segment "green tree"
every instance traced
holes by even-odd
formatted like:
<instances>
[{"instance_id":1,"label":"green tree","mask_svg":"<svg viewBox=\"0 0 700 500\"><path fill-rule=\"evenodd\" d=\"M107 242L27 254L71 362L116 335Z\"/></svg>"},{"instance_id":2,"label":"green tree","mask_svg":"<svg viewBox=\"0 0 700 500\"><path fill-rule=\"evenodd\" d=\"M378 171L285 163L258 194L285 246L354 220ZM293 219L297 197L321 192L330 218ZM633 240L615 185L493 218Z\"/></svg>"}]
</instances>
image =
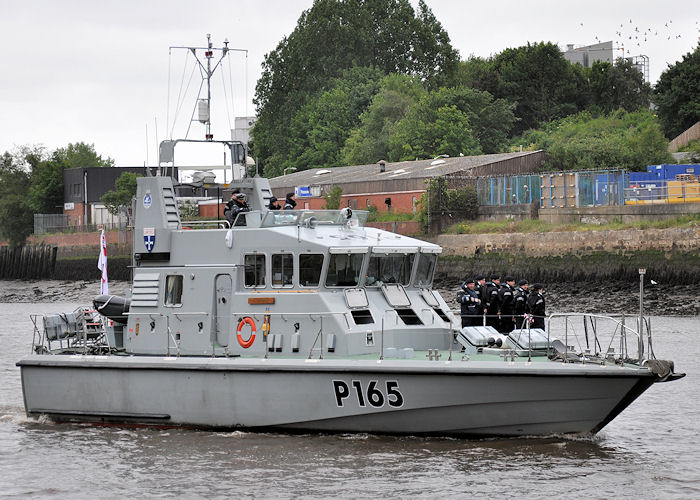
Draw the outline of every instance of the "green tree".
<instances>
[{"instance_id":1,"label":"green tree","mask_svg":"<svg viewBox=\"0 0 700 500\"><path fill-rule=\"evenodd\" d=\"M378 90L382 74L375 69L367 68L353 68L345 73L342 78L334 79L329 89L312 98L294 116L288 140L287 154L282 163L265 165L265 173L268 177L281 174L283 169L292 167L299 171L317 167L332 167L342 164L340 152L351 131L359 122L359 116L366 109L374 95Z\"/></svg>"},{"instance_id":2,"label":"green tree","mask_svg":"<svg viewBox=\"0 0 700 500\"><path fill-rule=\"evenodd\" d=\"M417 158L428 158L443 154L451 156L482 154L482 152L493 153L505 146L509 131L514 121L513 106L503 100L494 100L490 94L465 87L443 88L425 95L416 105L411 108L407 115L396 127L394 135L389 140L390 147L388 157L389 161L410 160Z\"/></svg>"},{"instance_id":3,"label":"green tree","mask_svg":"<svg viewBox=\"0 0 700 500\"><path fill-rule=\"evenodd\" d=\"M393 74L383 78L380 90L374 97L370 106L360 117L360 125L351 132L341 152L343 162L347 165L356 165L374 163L382 159L388 158L389 141L395 130L396 124L405 117L408 111L426 92L423 86L417 79L403 75Z\"/></svg>"},{"instance_id":4,"label":"green tree","mask_svg":"<svg viewBox=\"0 0 700 500\"><path fill-rule=\"evenodd\" d=\"M589 79L591 98L591 105L603 112L608 113L620 108L629 111L648 108L650 104L651 88L649 84L645 82L642 73L632 65L630 61L621 58L616 61L615 65L601 61L595 61L589 71Z\"/></svg>"},{"instance_id":5,"label":"green tree","mask_svg":"<svg viewBox=\"0 0 700 500\"><path fill-rule=\"evenodd\" d=\"M545 149L547 153L546 167L552 170L613 169L644 170L647 165L671 162L672 158L668 152L668 141L664 138L655 115L650 110L642 110L631 113L619 110L610 114L597 117L586 111L544 125L543 130L526 132L523 136L513 140L514 145L525 144L530 149Z\"/></svg>"},{"instance_id":6,"label":"green tree","mask_svg":"<svg viewBox=\"0 0 700 500\"><path fill-rule=\"evenodd\" d=\"M455 77L457 84L466 87L489 92L494 96L498 90L499 77L496 71L492 60L471 55L467 60L461 61L458 65L457 72Z\"/></svg>"},{"instance_id":7,"label":"green tree","mask_svg":"<svg viewBox=\"0 0 700 500\"><path fill-rule=\"evenodd\" d=\"M499 81L495 96L516 103L515 116L519 119L515 124L513 132L518 134L527 129L537 128L540 124L578 112L587 106L589 98L588 86L583 68L579 65L571 65L564 57L558 46L552 43L542 42L505 50L493 58L493 68L498 75Z\"/></svg>"},{"instance_id":8,"label":"green tree","mask_svg":"<svg viewBox=\"0 0 700 500\"><path fill-rule=\"evenodd\" d=\"M472 186L464 186L453 189L448 188L448 179L444 177L437 177L426 181L426 191L422 196L418 206L417 217L426 232L430 232L432 228L437 226L439 231L442 226L442 217L449 216L451 220L468 219L475 219L478 214L478 198L476 189Z\"/></svg>"},{"instance_id":9,"label":"green tree","mask_svg":"<svg viewBox=\"0 0 700 500\"><path fill-rule=\"evenodd\" d=\"M292 128L296 114L313 96L329 88L329 83L352 67L373 67L385 75L390 73L415 74L429 86L438 86L449 79L456 68L458 53L449 45L449 38L422 0L416 13L408 0L317 0L310 9L302 13L293 32L282 40L275 49L265 56L261 78L257 81L255 99L258 119L252 133L254 140L254 154L264 167L282 164L289 156L290 143L286 140L293 133Z\"/></svg>"},{"instance_id":10,"label":"green tree","mask_svg":"<svg viewBox=\"0 0 700 500\"><path fill-rule=\"evenodd\" d=\"M137 179L140 175L130 172L123 172L115 182L115 189L107 192L100 198L110 214L117 215L122 207L130 207L137 190Z\"/></svg>"},{"instance_id":11,"label":"green tree","mask_svg":"<svg viewBox=\"0 0 700 500\"><path fill-rule=\"evenodd\" d=\"M325 202L325 208L331 210L336 210L340 208L341 201L342 197L342 188L339 186L333 186L333 188L327 193L323 195Z\"/></svg>"},{"instance_id":12,"label":"green tree","mask_svg":"<svg viewBox=\"0 0 700 500\"><path fill-rule=\"evenodd\" d=\"M693 52L686 54L682 60L667 68L661 75L655 87L653 100L658 109L658 114L662 129L667 138L672 139L700 120L700 42Z\"/></svg>"},{"instance_id":13,"label":"green tree","mask_svg":"<svg viewBox=\"0 0 700 500\"><path fill-rule=\"evenodd\" d=\"M29 174L23 164L26 159L22 156L16 157L7 152L0 158L0 238L8 240L10 247L24 246L26 239L33 231L33 214L28 204Z\"/></svg>"}]
</instances>

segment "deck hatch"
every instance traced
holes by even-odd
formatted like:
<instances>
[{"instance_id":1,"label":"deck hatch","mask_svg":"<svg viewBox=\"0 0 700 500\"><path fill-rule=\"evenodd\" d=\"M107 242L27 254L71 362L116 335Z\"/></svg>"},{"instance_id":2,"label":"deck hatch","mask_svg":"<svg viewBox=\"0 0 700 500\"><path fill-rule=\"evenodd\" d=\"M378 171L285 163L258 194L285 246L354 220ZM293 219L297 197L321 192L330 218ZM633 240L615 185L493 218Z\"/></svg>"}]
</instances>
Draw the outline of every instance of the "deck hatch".
<instances>
[{"instance_id":1,"label":"deck hatch","mask_svg":"<svg viewBox=\"0 0 700 500\"><path fill-rule=\"evenodd\" d=\"M411 302L402 285L398 284L383 284L381 289L387 301L392 307L401 308L410 307Z\"/></svg>"}]
</instances>

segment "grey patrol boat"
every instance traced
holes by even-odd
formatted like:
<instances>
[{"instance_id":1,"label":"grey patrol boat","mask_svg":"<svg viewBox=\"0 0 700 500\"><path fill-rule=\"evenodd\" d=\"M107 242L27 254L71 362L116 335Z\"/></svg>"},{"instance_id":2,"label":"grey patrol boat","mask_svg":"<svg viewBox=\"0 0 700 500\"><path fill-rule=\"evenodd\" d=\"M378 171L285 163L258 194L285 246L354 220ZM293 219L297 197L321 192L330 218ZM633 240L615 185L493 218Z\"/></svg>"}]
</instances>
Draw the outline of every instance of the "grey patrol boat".
<instances>
[{"instance_id":1,"label":"grey patrol boat","mask_svg":"<svg viewBox=\"0 0 700 500\"><path fill-rule=\"evenodd\" d=\"M168 177L138 178L133 246L133 285L130 299L101 296L95 304L110 320L86 308L67 314L34 316L33 354L19 360L25 404L29 416L47 415L56 420L185 426L200 428L459 435L540 435L597 432L655 382L677 379L672 363L655 360L648 349L650 334L646 320L565 315L550 316L548 333L525 326L505 336L486 326L458 328L457 318L432 286L440 246L365 226L366 211L269 211L264 208L272 195L266 178L245 178L235 184L248 198L252 211L240 214L232 227L210 227L212 222L182 222L175 203L173 181ZM590 349L575 350L584 335Z\"/></svg>"},{"instance_id":2,"label":"grey patrol boat","mask_svg":"<svg viewBox=\"0 0 700 500\"><path fill-rule=\"evenodd\" d=\"M32 354L18 361L27 415L46 415L55 420L226 429L488 436L542 435L597 432L654 383L678 379L672 363L654 359L649 324L641 313L638 319L592 315L551 315L547 331L531 328L527 317L507 336L488 326L459 327L459 318L432 287L440 246L366 226L367 212L344 210L266 210L272 194L267 178L243 177L231 185L246 195L251 210L232 221L181 221L172 178L164 176L138 178L133 235L133 282L129 297L99 296L92 306L57 315L33 315ZM239 141L221 141L231 149L232 174L245 172L245 149ZM231 48L213 49L210 40L201 66L208 89L214 50L221 50L223 58ZM173 162L174 140L161 143L161 161ZM208 142L212 142L206 98L204 118Z\"/></svg>"}]
</instances>

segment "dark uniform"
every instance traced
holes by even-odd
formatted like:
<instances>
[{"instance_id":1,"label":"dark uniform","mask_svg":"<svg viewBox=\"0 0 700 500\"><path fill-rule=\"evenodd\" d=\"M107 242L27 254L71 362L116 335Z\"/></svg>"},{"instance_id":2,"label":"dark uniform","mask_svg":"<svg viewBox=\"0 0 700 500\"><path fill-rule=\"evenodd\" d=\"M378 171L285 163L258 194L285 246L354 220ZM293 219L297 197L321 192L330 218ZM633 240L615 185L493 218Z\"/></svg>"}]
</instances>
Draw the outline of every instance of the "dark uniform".
<instances>
[{"instance_id":1,"label":"dark uniform","mask_svg":"<svg viewBox=\"0 0 700 500\"><path fill-rule=\"evenodd\" d=\"M487 304L486 295L486 278L482 275L478 275L476 279L475 288L474 288L480 300L479 309L479 314L483 315L486 311L486 302ZM484 324L483 318L480 318L480 325Z\"/></svg>"},{"instance_id":2,"label":"dark uniform","mask_svg":"<svg viewBox=\"0 0 700 500\"><path fill-rule=\"evenodd\" d=\"M236 221L238 214L244 212L249 212L250 210L245 200L246 196L245 194L238 192L234 192L231 199L227 204L224 213L225 216L232 226L235 222L237 226L245 225L245 218L241 217Z\"/></svg>"},{"instance_id":3,"label":"dark uniform","mask_svg":"<svg viewBox=\"0 0 700 500\"><path fill-rule=\"evenodd\" d=\"M497 315L500 310L499 296L498 293L500 286L500 280L498 275L493 275L490 282L489 280L485 285L486 311L487 316L486 320L486 324L495 328L498 329L499 325L499 319Z\"/></svg>"},{"instance_id":4,"label":"dark uniform","mask_svg":"<svg viewBox=\"0 0 700 500\"><path fill-rule=\"evenodd\" d=\"M530 314L533 314L533 321L530 328L538 328L545 329L545 319L546 314L545 309L545 299L543 293L543 286L538 283L533 285L532 290L528 297L527 302Z\"/></svg>"},{"instance_id":5,"label":"dark uniform","mask_svg":"<svg viewBox=\"0 0 700 500\"><path fill-rule=\"evenodd\" d=\"M500 311L500 326L499 331L502 333L508 333L513 330L514 326L514 287L513 289L514 279L511 277L505 277L506 284L502 285L498 293L499 297Z\"/></svg>"},{"instance_id":6,"label":"dark uniform","mask_svg":"<svg viewBox=\"0 0 700 500\"><path fill-rule=\"evenodd\" d=\"M514 312L516 320L515 323L515 328L518 329L522 328L525 315L528 311L527 301L528 295L528 288L529 284L527 280L520 280L514 294Z\"/></svg>"},{"instance_id":7,"label":"dark uniform","mask_svg":"<svg viewBox=\"0 0 700 500\"><path fill-rule=\"evenodd\" d=\"M478 295L473 286L475 282L472 278L463 283L462 288L457 295L457 300L460 304L461 308L461 315L462 327L471 326L481 326L480 309L481 302Z\"/></svg>"}]
</instances>

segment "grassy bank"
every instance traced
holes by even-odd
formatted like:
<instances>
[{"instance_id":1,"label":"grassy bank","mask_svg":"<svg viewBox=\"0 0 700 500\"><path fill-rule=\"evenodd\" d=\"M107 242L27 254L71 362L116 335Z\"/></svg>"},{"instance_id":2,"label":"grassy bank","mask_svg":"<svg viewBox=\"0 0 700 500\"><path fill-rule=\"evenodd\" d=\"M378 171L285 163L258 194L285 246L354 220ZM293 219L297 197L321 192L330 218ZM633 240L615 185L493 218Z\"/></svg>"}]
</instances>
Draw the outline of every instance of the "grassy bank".
<instances>
[{"instance_id":1,"label":"grassy bank","mask_svg":"<svg viewBox=\"0 0 700 500\"><path fill-rule=\"evenodd\" d=\"M661 220L650 220L631 223L625 223L620 219L604 224L588 224L582 223L552 224L542 220L536 219L513 221L503 221L499 222L491 221L478 222L474 221L465 221L451 225L445 232L455 234L519 233L554 232L577 231L610 230L637 229L662 229L678 227L692 227L700 225L700 213Z\"/></svg>"}]
</instances>

